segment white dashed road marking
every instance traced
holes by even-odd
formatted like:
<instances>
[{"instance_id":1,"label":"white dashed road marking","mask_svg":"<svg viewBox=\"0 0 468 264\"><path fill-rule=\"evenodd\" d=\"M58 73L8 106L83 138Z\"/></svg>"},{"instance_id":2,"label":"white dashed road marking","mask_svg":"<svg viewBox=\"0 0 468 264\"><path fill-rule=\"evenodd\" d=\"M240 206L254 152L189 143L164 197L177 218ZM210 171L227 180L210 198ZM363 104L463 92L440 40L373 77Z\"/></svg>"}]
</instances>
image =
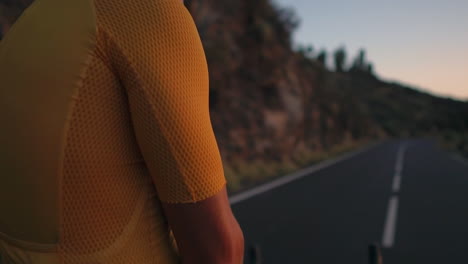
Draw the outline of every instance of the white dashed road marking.
<instances>
[{"instance_id":1,"label":"white dashed road marking","mask_svg":"<svg viewBox=\"0 0 468 264\"><path fill-rule=\"evenodd\" d=\"M388 206L386 222L385 223L383 237L382 242L382 246L385 248L389 248L393 247L394 243L395 236L396 230L397 217L398 209L398 195L394 195L390 198Z\"/></svg>"},{"instance_id":2,"label":"white dashed road marking","mask_svg":"<svg viewBox=\"0 0 468 264\"><path fill-rule=\"evenodd\" d=\"M395 238L397 220L398 208L399 199L398 194L400 190L401 183L403 172L404 163L404 159L407 147L404 143L398 148L397 158L395 166L395 172L392 185L392 190L394 194L391 197L388 204L387 214L385 223L384 228L382 240L382 247L387 248L393 247Z\"/></svg>"}]
</instances>

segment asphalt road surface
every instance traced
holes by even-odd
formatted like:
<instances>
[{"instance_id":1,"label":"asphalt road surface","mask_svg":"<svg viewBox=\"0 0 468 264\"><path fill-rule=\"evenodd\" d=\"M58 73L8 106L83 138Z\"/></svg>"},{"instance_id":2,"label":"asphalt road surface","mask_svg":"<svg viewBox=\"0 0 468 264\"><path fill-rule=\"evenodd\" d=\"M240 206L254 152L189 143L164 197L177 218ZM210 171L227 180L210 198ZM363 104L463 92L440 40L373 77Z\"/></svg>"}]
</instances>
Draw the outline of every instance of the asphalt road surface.
<instances>
[{"instance_id":1,"label":"asphalt road surface","mask_svg":"<svg viewBox=\"0 0 468 264\"><path fill-rule=\"evenodd\" d=\"M263 260L262 264L323 263L349 264L368 263L368 245L374 241L383 247L382 251L384 264L425 264L468 263L468 163L440 149L429 140L396 140L381 144L328 167L241 201L232 204L233 210L243 230L247 247L258 245ZM246 263L251 263L246 255Z\"/></svg>"}]
</instances>

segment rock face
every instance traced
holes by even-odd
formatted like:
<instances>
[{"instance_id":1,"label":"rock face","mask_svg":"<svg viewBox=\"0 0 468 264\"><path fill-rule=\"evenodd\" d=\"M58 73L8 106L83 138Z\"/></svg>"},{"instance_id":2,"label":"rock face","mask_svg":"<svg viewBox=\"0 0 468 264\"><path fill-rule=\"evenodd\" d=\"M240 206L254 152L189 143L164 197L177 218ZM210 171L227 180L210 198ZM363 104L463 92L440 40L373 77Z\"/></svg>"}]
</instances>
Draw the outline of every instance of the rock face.
<instances>
[{"instance_id":1,"label":"rock face","mask_svg":"<svg viewBox=\"0 0 468 264\"><path fill-rule=\"evenodd\" d=\"M356 120L351 116L347 116L337 98L331 98L331 92L322 92L321 86L327 72L318 62L306 59L300 54L291 50L290 35L296 19L286 9L279 9L266 0L207 1L191 1L188 5L198 27L206 52L210 73L210 95L212 120L223 157L227 159L267 159L280 160L289 159L299 149L322 150L346 140L351 140L373 133L369 120ZM357 122L368 130L366 135L353 135L350 130ZM346 124L337 122L339 118L346 119Z\"/></svg>"}]
</instances>

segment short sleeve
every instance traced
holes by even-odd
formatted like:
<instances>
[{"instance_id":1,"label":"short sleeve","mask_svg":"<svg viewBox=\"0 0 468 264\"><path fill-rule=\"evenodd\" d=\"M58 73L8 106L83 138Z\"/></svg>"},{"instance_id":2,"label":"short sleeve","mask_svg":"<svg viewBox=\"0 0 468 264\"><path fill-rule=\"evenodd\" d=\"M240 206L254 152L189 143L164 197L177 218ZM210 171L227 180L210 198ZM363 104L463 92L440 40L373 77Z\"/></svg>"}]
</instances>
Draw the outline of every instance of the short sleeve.
<instances>
[{"instance_id":1,"label":"short sleeve","mask_svg":"<svg viewBox=\"0 0 468 264\"><path fill-rule=\"evenodd\" d=\"M108 53L112 64L128 96L129 108L137 141L161 200L170 203L184 203L200 201L217 194L226 183L219 151L210 120L208 98L209 94L208 71L205 55L196 27L190 14L180 0L136 0L127 2L123 8L112 6L107 16L114 15L115 23L108 23L104 29L109 35Z\"/></svg>"}]
</instances>

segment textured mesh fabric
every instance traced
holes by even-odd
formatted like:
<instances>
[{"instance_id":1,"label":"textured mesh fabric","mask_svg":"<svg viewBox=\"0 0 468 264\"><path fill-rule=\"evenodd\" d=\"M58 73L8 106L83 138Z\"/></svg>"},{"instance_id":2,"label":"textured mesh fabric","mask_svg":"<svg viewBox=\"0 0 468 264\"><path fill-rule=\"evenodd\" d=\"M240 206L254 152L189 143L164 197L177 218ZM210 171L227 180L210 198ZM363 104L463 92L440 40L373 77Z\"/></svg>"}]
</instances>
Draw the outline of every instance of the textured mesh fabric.
<instances>
[{"instance_id":1,"label":"textured mesh fabric","mask_svg":"<svg viewBox=\"0 0 468 264\"><path fill-rule=\"evenodd\" d=\"M39 116L46 123L48 116L54 112L64 113L64 118L53 122L63 132L56 140L61 142L56 174L21 175L22 178L50 179L58 208L44 218L57 219L56 232L46 237L58 237L54 242L41 247L41 242L25 235L19 238L0 219L0 252L5 263L66 264L123 264L178 263L177 246L161 207L161 201L172 203L185 203L201 201L218 193L225 184L221 159L211 125L208 106L208 71L202 46L191 16L179 0L94 0L93 5L95 32L91 34L90 28L85 29L81 39L88 51L82 58L73 59L81 68L71 68L70 80L64 81L74 92L60 97L67 112L50 106L50 113ZM30 19L19 19L24 25L15 29L17 34L37 30L34 26L46 19L55 21L57 28L67 12L77 12L82 9L53 8L55 0L35 0L44 2L38 8L27 10ZM8 87L19 87L19 79L25 77L8 71L7 61L0 61L0 76L11 76ZM37 72L33 78L37 86L22 85L21 89L42 89L42 78L51 78L46 69L43 73ZM5 36L9 46L3 42L5 50L15 46L15 32ZM28 101L40 100L46 106L55 93L42 97L29 97ZM48 130L48 126L41 126L27 123L30 132ZM39 155L49 157L52 152L44 148L38 151ZM64 58L59 66L67 69L69 60ZM18 60L14 64L28 66L28 60ZM15 199L8 194L0 194L1 199ZM12 142L22 139L8 134ZM29 205L40 212L40 204ZM17 106L25 102L18 95ZM31 113L29 121L39 117ZM16 60L14 54L9 57L9 62ZM83 4L84 0L68 0ZM2 88L2 94L8 95L8 91ZM2 113L12 109L2 108ZM45 66L49 61L41 61ZM5 162L1 154L0 162Z\"/></svg>"},{"instance_id":2,"label":"textured mesh fabric","mask_svg":"<svg viewBox=\"0 0 468 264\"><path fill-rule=\"evenodd\" d=\"M153 177L161 200L172 203L183 202L192 202L207 198L218 192L225 183L220 156L210 121L208 97L208 73L204 52L197 30L189 13L179 0L145 0L133 1L97 0L96 4L98 17L98 25L106 39L103 49L109 54L106 60L111 61L111 67L115 70L127 92L131 117L133 121L135 133L143 156Z\"/></svg>"}]
</instances>

